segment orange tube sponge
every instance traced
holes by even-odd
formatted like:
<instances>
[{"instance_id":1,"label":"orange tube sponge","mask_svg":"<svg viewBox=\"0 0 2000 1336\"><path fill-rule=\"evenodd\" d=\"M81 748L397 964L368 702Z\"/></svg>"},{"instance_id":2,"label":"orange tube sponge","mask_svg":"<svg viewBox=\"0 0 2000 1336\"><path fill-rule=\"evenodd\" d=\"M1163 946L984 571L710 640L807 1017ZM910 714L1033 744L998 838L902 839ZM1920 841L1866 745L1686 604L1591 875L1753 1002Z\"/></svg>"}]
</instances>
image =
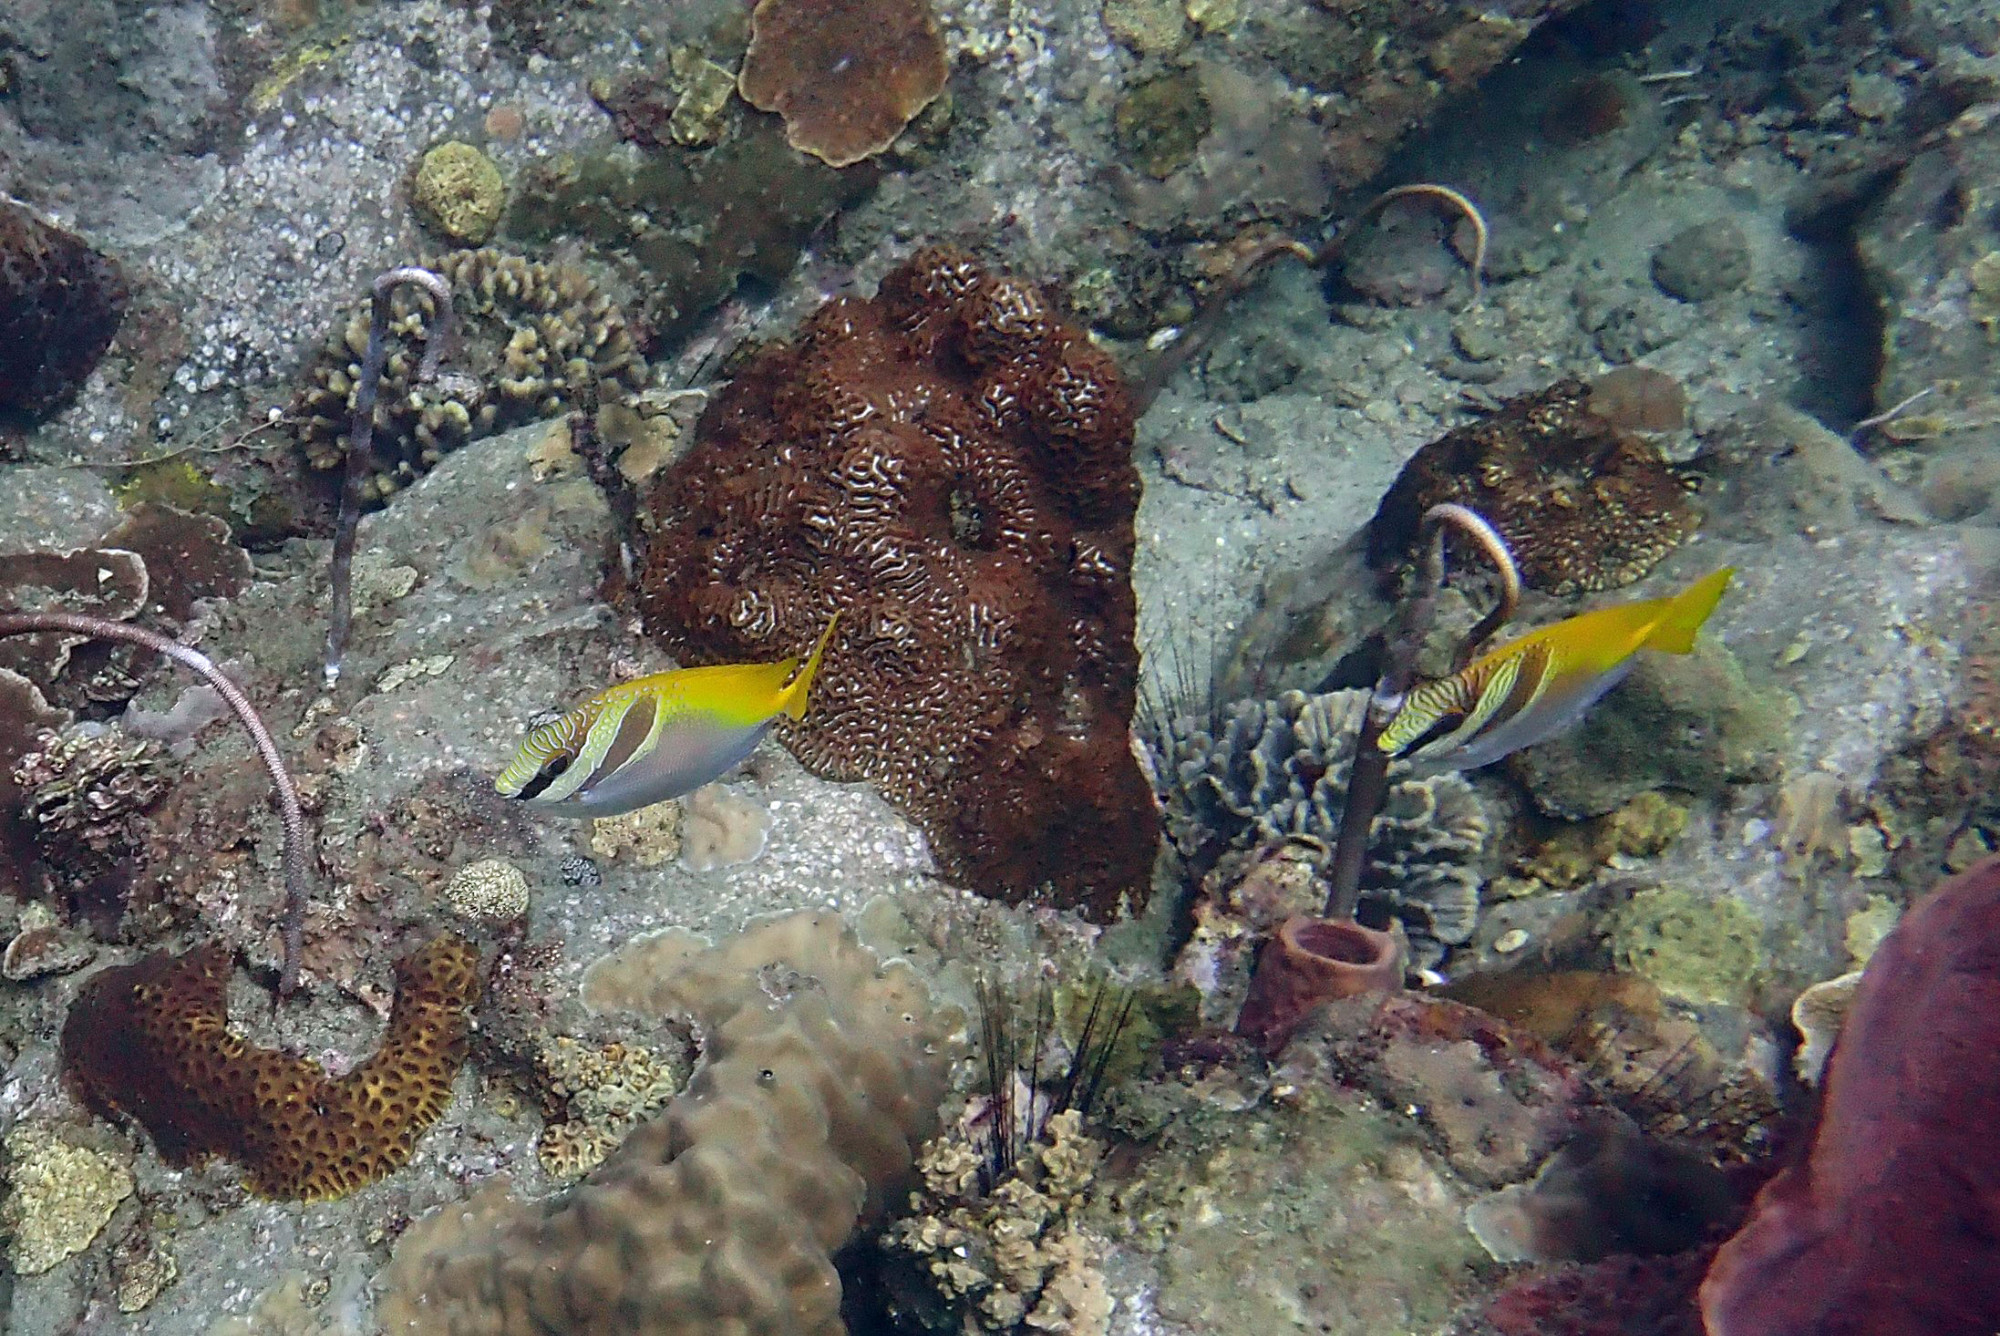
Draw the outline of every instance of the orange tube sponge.
<instances>
[{"instance_id":1,"label":"orange tube sponge","mask_svg":"<svg viewBox=\"0 0 2000 1336\"><path fill-rule=\"evenodd\" d=\"M708 1036L707 1060L683 1094L567 1194L543 1202L514 1202L494 1187L417 1223L398 1242L378 1316L389 1336L711 1336L716 1333L761 1333L767 1336L841 1336L841 1283L830 1256L862 1230L879 1226L888 1204L913 1185L915 1149L934 1132L950 1061L942 1039L960 1020L935 1008L913 970L882 967L835 915L800 912L706 950L680 935L643 939L592 969L584 993L593 1006L692 1013Z\"/></svg>"},{"instance_id":2,"label":"orange tube sponge","mask_svg":"<svg viewBox=\"0 0 2000 1336\"><path fill-rule=\"evenodd\" d=\"M159 952L91 977L70 1010L62 1041L64 1064L87 1106L102 1116L127 1115L144 1124L167 1163L186 1168L219 1156L242 1163L250 1190L270 1198L313 1200L338 1197L385 1176L408 1161L418 1136L443 1114L465 1052L470 1007L480 992L477 951L465 940L444 934L396 963L396 997L386 1032L376 1054L337 1080L316 1064L279 1050L255 1048L228 1027L226 988L231 966L228 951L212 942L179 956Z\"/></svg>"}]
</instances>

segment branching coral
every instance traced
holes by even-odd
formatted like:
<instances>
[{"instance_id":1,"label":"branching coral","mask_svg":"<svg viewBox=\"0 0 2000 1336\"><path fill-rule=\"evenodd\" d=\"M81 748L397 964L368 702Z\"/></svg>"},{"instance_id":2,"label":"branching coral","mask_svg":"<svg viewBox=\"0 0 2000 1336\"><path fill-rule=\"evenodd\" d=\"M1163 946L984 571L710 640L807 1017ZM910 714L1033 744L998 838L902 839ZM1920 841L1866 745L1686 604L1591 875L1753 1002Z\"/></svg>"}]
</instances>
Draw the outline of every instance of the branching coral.
<instances>
[{"instance_id":1,"label":"branching coral","mask_svg":"<svg viewBox=\"0 0 2000 1336\"><path fill-rule=\"evenodd\" d=\"M428 294L393 297L387 316L379 405L372 416L374 438L364 490L370 502L384 497L433 466L445 452L522 422L561 415L584 394L596 393L609 403L641 388L647 371L621 311L582 273L484 249L451 252L428 266L450 286L457 333L451 355L456 374L423 388L423 363L436 367L438 303ZM341 466L348 457L351 419L361 398L371 319L357 312L328 339L294 408L301 446L311 467L327 471Z\"/></svg>"},{"instance_id":2,"label":"branching coral","mask_svg":"<svg viewBox=\"0 0 2000 1336\"><path fill-rule=\"evenodd\" d=\"M1155 814L1127 742L1137 668L1131 571L1138 478L1131 461L1132 410L1116 368L1025 282L990 273L955 251L924 250L886 278L876 300L841 297L818 310L794 344L766 348L707 408L696 445L653 488L646 563L635 584L646 628L696 662L766 660L809 646L836 610L842 615L804 720L783 733L807 767L830 778L871 780L924 827L946 872L986 894L1048 900L1105 919L1146 894L1158 837Z\"/></svg>"},{"instance_id":3,"label":"branching coral","mask_svg":"<svg viewBox=\"0 0 2000 1336\"><path fill-rule=\"evenodd\" d=\"M1219 736L1193 720L1174 720L1160 770L1168 831L1183 853L1193 854L1212 842L1241 851L1273 846L1304 835L1331 849L1346 808L1347 778L1367 693L1337 692L1314 696L1290 691L1274 700L1240 702L1223 713ZM1434 965L1450 946L1468 940L1477 922L1483 861L1492 833L1476 791L1454 773L1418 779L1399 761L1390 767L1386 798L1369 832L1370 864L1360 891L1364 912L1400 918L1409 933L1416 964Z\"/></svg>"},{"instance_id":4,"label":"branching coral","mask_svg":"<svg viewBox=\"0 0 2000 1336\"><path fill-rule=\"evenodd\" d=\"M146 1127L165 1161L181 1168L222 1156L242 1163L251 1190L268 1197L312 1200L343 1195L396 1169L408 1160L418 1137L445 1110L464 1053L471 1006L479 993L478 954L468 943L447 934L397 962L396 1000L378 1052L342 1078L329 1077L318 1065L280 1050L254 1048L229 1028L225 996L231 961L222 947L210 944L180 956L158 954L90 976L72 1007L61 1040L64 1063L85 1103L101 1116L128 1115Z\"/></svg>"},{"instance_id":5,"label":"branching coral","mask_svg":"<svg viewBox=\"0 0 2000 1336\"><path fill-rule=\"evenodd\" d=\"M1082 1129L1080 1112L1071 1109L1048 1119L1044 1137L1029 1144L1011 1175L988 1191L981 1188L984 1160L980 1148L961 1132L929 1143L918 1160L923 1190L912 1194L909 1214L886 1232L884 1246L919 1265L951 1314L926 1323L932 1330L1010 1332L1018 1329L1097 1336L1107 1330L1112 1301L1100 1271L1105 1244L1077 1219L1090 1190L1105 1147Z\"/></svg>"}]
</instances>

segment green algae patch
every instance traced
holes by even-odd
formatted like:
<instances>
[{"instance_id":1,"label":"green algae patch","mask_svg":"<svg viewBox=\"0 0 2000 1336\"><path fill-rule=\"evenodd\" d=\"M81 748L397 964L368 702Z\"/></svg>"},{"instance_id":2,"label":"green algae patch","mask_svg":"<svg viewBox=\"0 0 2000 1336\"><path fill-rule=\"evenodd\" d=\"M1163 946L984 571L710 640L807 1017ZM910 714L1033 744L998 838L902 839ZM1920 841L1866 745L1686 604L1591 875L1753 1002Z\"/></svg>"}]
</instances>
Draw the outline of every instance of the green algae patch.
<instances>
[{"instance_id":1,"label":"green algae patch","mask_svg":"<svg viewBox=\"0 0 2000 1336\"><path fill-rule=\"evenodd\" d=\"M1761 924L1740 902L1727 897L1712 901L1683 889L1662 887L1637 892L1612 914L1609 935L1612 954L1619 968L1647 979L1664 993L1697 1002L1741 1002L1749 993L1761 960Z\"/></svg>"}]
</instances>

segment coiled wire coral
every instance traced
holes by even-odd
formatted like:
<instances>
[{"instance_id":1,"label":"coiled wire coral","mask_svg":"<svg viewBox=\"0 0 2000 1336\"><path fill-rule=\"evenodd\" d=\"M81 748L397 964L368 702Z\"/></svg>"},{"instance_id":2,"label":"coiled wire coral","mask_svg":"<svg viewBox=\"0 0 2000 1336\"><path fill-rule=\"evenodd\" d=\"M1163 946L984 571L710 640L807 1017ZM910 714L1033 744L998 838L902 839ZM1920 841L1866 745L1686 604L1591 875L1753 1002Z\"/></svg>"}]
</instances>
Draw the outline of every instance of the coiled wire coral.
<instances>
[{"instance_id":1,"label":"coiled wire coral","mask_svg":"<svg viewBox=\"0 0 2000 1336\"><path fill-rule=\"evenodd\" d=\"M627 400L644 385L648 371L621 309L582 272L485 249L454 251L427 265L450 285L456 324L449 374L423 385L417 376L436 311L431 298L420 292L398 292L376 412L373 467L364 490L376 502L433 467L446 452L525 421L558 416L580 403ZM293 409L306 462L316 470L334 470L345 461L349 426L369 337L369 311L364 304L328 339Z\"/></svg>"},{"instance_id":2,"label":"coiled wire coral","mask_svg":"<svg viewBox=\"0 0 2000 1336\"><path fill-rule=\"evenodd\" d=\"M1368 692L1339 691L1315 695L1292 691L1271 700L1244 700L1221 711L1215 720L1167 719L1155 734L1156 770L1169 836L1185 857L1211 857L1219 851L1268 849L1305 838L1329 849L1335 844L1346 799L1348 774ZM1413 964L1435 966L1449 947L1469 940L1477 922L1482 869L1492 832L1483 804L1470 784L1453 773L1417 779L1406 763L1391 764L1386 798L1371 827L1369 871L1362 885L1363 918L1399 918L1410 937Z\"/></svg>"}]
</instances>

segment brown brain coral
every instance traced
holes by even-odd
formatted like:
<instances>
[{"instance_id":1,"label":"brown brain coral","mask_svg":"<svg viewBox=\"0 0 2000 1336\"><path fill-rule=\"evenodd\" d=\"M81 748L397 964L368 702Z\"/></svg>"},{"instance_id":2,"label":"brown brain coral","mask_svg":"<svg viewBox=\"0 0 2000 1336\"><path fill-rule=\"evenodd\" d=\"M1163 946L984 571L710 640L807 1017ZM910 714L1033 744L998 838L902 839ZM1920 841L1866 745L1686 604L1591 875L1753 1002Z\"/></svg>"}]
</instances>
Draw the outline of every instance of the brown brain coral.
<instances>
[{"instance_id":1,"label":"brown brain coral","mask_svg":"<svg viewBox=\"0 0 2000 1336\"><path fill-rule=\"evenodd\" d=\"M373 445L377 461L368 486L371 499L384 497L434 466L450 450L526 421L560 415L592 392L605 401L629 397L645 384L646 366L620 309L582 272L485 249L454 251L428 265L451 285L457 323L442 375L430 385L414 380L434 315L428 295L408 286L396 293L388 358L381 381ZM330 471L343 462L352 407L369 335L366 302L326 342L293 409L301 446L312 468Z\"/></svg>"},{"instance_id":2,"label":"brown brain coral","mask_svg":"<svg viewBox=\"0 0 2000 1336\"><path fill-rule=\"evenodd\" d=\"M1423 513L1432 505L1450 501L1469 506L1491 521L1509 542L1526 585L1558 596L1616 588L1639 580L1694 531L1700 516L1681 480L1654 446L1611 425L1591 410L1592 392L1582 381L1564 380L1536 393L1510 400L1498 411L1424 446L1407 464L1384 499L1368 530L1369 560L1379 567L1409 556Z\"/></svg>"},{"instance_id":3,"label":"brown brain coral","mask_svg":"<svg viewBox=\"0 0 2000 1336\"><path fill-rule=\"evenodd\" d=\"M144 1124L167 1163L184 1168L220 1156L243 1163L250 1190L271 1198L313 1200L340 1196L392 1172L408 1160L418 1136L444 1113L464 1053L471 1006L480 992L477 951L466 941L446 934L396 963L397 995L379 1051L342 1078L331 1078L317 1064L278 1050L254 1048L228 1027L225 992L231 963L227 950L213 943L178 956L159 953L91 976L71 1008L63 1033L63 1061L86 1104L102 1116L127 1115Z\"/></svg>"},{"instance_id":4,"label":"brown brain coral","mask_svg":"<svg viewBox=\"0 0 2000 1336\"><path fill-rule=\"evenodd\" d=\"M740 93L752 106L784 116L788 143L837 167L855 163L887 148L910 121L942 92L949 71L943 38L928 0L759 0L752 17L752 38L737 82Z\"/></svg>"},{"instance_id":5,"label":"brown brain coral","mask_svg":"<svg viewBox=\"0 0 2000 1336\"><path fill-rule=\"evenodd\" d=\"M808 648L836 609L843 614L804 722L785 730L795 754L819 775L872 781L925 828L946 872L978 890L1013 900L1034 896L1108 918L1123 896L1143 900L1158 839L1158 818L1127 741L1137 675L1131 571L1138 478L1131 461L1132 408L1115 366L1055 314L1034 286L987 272L962 255L931 248L889 275L876 299L838 298L817 311L794 342L760 352L703 415L697 444L654 487L648 561L638 578L638 604L649 630L696 662L767 660Z\"/></svg>"},{"instance_id":6,"label":"brown brain coral","mask_svg":"<svg viewBox=\"0 0 2000 1336\"><path fill-rule=\"evenodd\" d=\"M73 394L105 351L120 324L129 290L116 262L96 251L74 234L41 222L21 207L0 199L0 406L42 414Z\"/></svg>"}]
</instances>

